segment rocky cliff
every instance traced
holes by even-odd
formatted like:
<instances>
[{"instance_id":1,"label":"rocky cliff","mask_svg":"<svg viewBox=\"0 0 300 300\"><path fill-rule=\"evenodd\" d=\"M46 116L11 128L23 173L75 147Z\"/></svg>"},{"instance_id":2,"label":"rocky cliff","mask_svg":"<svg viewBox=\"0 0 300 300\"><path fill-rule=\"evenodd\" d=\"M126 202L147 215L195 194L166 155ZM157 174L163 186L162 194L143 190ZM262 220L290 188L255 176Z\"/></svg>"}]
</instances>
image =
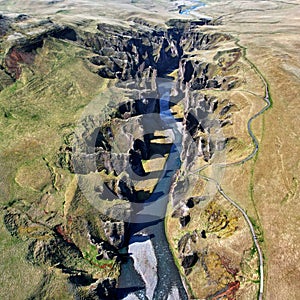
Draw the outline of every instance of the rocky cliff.
<instances>
[{"instance_id":1,"label":"rocky cliff","mask_svg":"<svg viewBox=\"0 0 300 300\"><path fill-rule=\"evenodd\" d=\"M199 178L195 181L189 177L190 173L207 163L221 162L228 142L233 139L232 131L222 129L230 127L234 124L231 117L236 105L230 101L229 93L241 84L238 67L241 54L230 36L202 29L202 23L175 20L171 20L162 28L152 26L138 19L131 27L112 26L102 23L98 25L95 32L58 25L49 20L34 20L24 14L16 17L0 16L0 29L2 56L0 69L1 83L0 88L4 90L15 82L26 81L26 76L33 76L37 62L48 40L58 40L85 50L80 58L86 69L114 85L114 93L103 110L83 115L77 130L71 130L74 124L68 125L70 129L57 151L57 155L53 161L43 160L50 172L52 187L47 193L42 190L37 207L28 209L26 200L14 201L5 206L4 223L11 235L29 241L27 259L34 264L59 270L65 274L74 294L87 299L113 299L120 264L124 258L120 252L127 242L128 221L134 203L141 203L149 197L158 180L171 147L166 129L157 117L161 111L157 80L168 77L174 85L170 94L170 103L173 113L182 125L182 146L180 175L172 189L172 220L185 229L196 221L197 207L205 203L204 218L208 223L207 227L193 228L192 234L176 230L172 222L170 237L178 233L180 239L175 248L186 276L191 276L193 284L198 274L194 266L203 266L209 282L215 281L202 297L222 295L228 290L233 295L240 285L236 278L237 271L231 271L231 265L226 269L227 256L222 257L218 251L212 252L208 245L204 250L200 240L215 234L221 238L234 235L238 222L234 214L228 215L210 204L211 199L196 190ZM64 190L63 211L44 209L61 189L57 184L62 176L70 177L75 173L79 176L73 179ZM152 171L156 166L156 155L163 158L156 171ZM147 116L151 116L151 122L144 122ZM217 269L220 275L211 275ZM61 124L60 131L67 125ZM213 266L213 259L219 262ZM240 221L239 226L246 227Z\"/></svg>"}]
</instances>

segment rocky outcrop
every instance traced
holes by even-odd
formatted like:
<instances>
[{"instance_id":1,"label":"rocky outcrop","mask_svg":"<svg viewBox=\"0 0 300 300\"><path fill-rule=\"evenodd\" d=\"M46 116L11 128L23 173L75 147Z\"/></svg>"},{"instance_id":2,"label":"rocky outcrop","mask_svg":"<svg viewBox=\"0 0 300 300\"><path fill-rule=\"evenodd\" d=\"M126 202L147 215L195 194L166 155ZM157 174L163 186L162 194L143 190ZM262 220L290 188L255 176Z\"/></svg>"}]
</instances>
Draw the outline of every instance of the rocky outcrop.
<instances>
[{"instance_id":1,"label":"rocky outcrop","mask_svg":"<svg viewBox=\"0 0 300 300\"><path fill-rule=\"evenodd\" d=\"M186 227L190 221L191 217L190 219L190 215L184 215L186 216L182 216L179 218L181 226L184 227Z\"/></svg>"},{"instance_id":2,"label":"rocky outcrop","mask_svg":"<svg viewBox=\"0 0 300 300\"><path fill-rule=\"evenodd\" d=\"M57 266L61 268L74 268L77 262L82 256L80 250L73 244L69 243L58 236L54 236L50 239L42 240L34 240L29 244L28 250L27 259L32 262L36 264L42 265L46 264L52 266Z\"/></svg>"},{"instance_id":3,"label":"rocky outcrop","mask_svg":"<svg viewBox=\"0 0 300 300\"><path fill-rule=\"evenodd\" d=\"M26 215L21 213L19 210L15 209L7 209L3 217L3 221L6 228L10 233L13 236L18 236L19 234L19 228L21 227L25 227L31 224L31 223L29 219Z\"/></svg>"},{"instance_id":4,"label":"rocky outcrop","mask_svg":"<svg viewBox=\"0 0 300 300\"><path fill-rule=\"evenodd\" d=\"M9 30L12 20L8 17L4 15L0 14L0 38L1 38L6 35Z\"/></svg>"},{"instance_id":5,"label":"rocky outcrop","mask_svg":"<svg viewBox=\"0 0 300 300\"><path fill-rule=\"evenodd\" d=\"M5 65L7 72L14 78L18 80L20 76L22 71L22 64L29 65L29 66L33 64L36 53L36 49L42 47L42 42L38 42L38 43L25 46L26 47L19 48L15 47L11 48L9 52L5 58Z\"/></svg>"},{"instance_id":6,"label":"rocky outcrop","mask_svg":"<svg viewBox=\"0 0 300 300\"><path fill-rule=\"evenodd\" d=\"M103 227L105 234L110 244L117 248L118 249L122 247L125 241L124 242L125 236L125 231L126 227L124 223L122 222L118 222L106 221L105 223L104 221Z\"/></svg>"},{"instance_id":7,"label":"rocky outcrop","mask_svg":"<svg viewBox=\"0 0 300 300\"><path fill-rule=\"evenodd\" d=\"M112 300L117 299L116 290L115 291L116 285L117 283L115 279L112 279L108 278L104 280L103 281L99 280L91 285L88 294L88 299L99 300Z\"/></svg>"},{"instance_id":8,"label":"rocky outcrop","mask_svg":"<svg viewBox=\"0 0 300 300\"><path fill-rule=\"evenodd\" d=\"M29 66L33 64L37 53L37 49L42 47L44 40L50 37L67 40L76 41L77 37L75 30L65 26L61 26L54 23L50 20L41 20L33 19L26 15L22 14L15 17L8 17L0 14L0 36L4 41L1 46L5 48L1 50L6 54L1 64L0 69L3 68L8 75L14 80L19 79L24 65Z\"/></svg>"},{"instance_id":9,"label":"rocky outcrop","mask_svg":"<svg viewBox=\"0 0 300 300\"><path fill-rule=\"evenodd\" d=\"M193 22L172 20L163 28L153 27L139 19L134 20L139 26L128 28L99 24L96 33L75 31L68 27L57 25L47 19L43 21L43 30L29 38L24 36L23 31L34 31L37 25L28 22L29 16L20 16L15 21L18 25L12 29L10 19L0 16L0 36L8 36L4 59L0 68L0 78L6 78L2 88L21 78L24 67L30 68L45 40L49 37L69 40L85 47L86 51L90 50L91 55L84 59L91 69L103 78L116 79L118 90L125 100L119 105L113 102L95 118L89 115L81 123L83 130L75 134L75 146L68 143L59 148L57 166L78 174L78 181L82 192L77 188L66 204L60 222L50 221L56 224L35 231L35 235L20 235L35 223L23 212L9 208L4 217L5 225L12 235L31 239L27 257L32 263L59 268L72 274L69 279L73 285L90 285L94 280L92 276L73 275L76 269L84 259L100 270L102 260L120 261L119 249L126 246L128 225L125 221L130 214L130 203L143 202L148 198L150 192L142 190L137 191L136 186L149 173L145 171L145 161L155 154L163 155L169 153L170 145L164 148L162 144L153 145L154 131L163 129L160 122L151 118L151 134L143 121L145 116L160 113L160 103L155 78L164 77L178 69L178 77L174 78L175 88L171 92L171 107L181 101L183 113L178 120L183 122L183 135L181 156L183 175L192 170L196 159L209 162L216 152L225 149L227 138L214 138L211 133L217 129L231 124L229 113L234 105L227 100L222 101L215 96L198 92L202 90L230 90L236 88L239 84L238 78L216 72L220 70L225 72L232 67L239 54L238 50L233 52L234 59L228 63L221 58L225 55L222 51L214 58L215 62L204 62L194 53L199 50L217 50L218 44L231 39L227 35L215 33L202 33L198 27L208 22L201 20ZM208 228L190 233L186 233L178 242L179 257L186 275L190 274L203 255L196 251L194 245L211 234L221 235L225 232L231 233L234 226L222 213L213 214L207 221ZM206 200L205 196L184 197L184 192L193 183L188 177L178 181L176 187L172 190L175 207L172 216L177 219L184 231L189 228L193 210L201 202ZM114 299L115 280L101 280L90 286L88 296L93 299ZM91 175L93 185L86 188L92 188L93 200L90 204L84 197L85 184L82 178L86 175ZM82 272L92 273L90 269L83 267Z\"/></svg>"},{"instance_id":10,"label":"rocky outcrop","mask_svg":"<svg viewBox=\"0 0 300 300\"><path fill-rule=\"evenodd\" d=\"M193 207L201 202L201 201L205 201L207 197L205 196L200 196L198 197L192 197L188 198L186 202L186 206L189 208L193 208Z\"/></svg>"},{"instance_id":11,"label":"rocky outcrop","mask_svg":"<svg viewBox=\"0 0 300 300\"><path fill-rule=\"evenodd\" d=\"M195 246L195 244L198 240L198 235L196 231L192 232L194 233L187 233L181 237L182 238L178 241L177 250L178 248L179 257L181 260L181 266L182 266L184 270L186 275L190 274L192 270L192 268L197 262L199 258L197 252L193 250Z\"/></svg>"},{"instance_id":12,"label":"rocky outcrop","mask_svg":"<svg viewBox=\"0 0 300 300\"><path fill-rule=\"evenodd\" d=\"M189 254L183 257L181 264L182 266L185 270L186 275L191 271L190 269L195 265L198 260L198 256L196 252Z\"/></svg>"},{"instance_id":13,"label":"rocky outcrop","mask_svg":"<svg viewBox=\"0 0 300 300\"><path fill-rule=\"evenodd\" d=\"M161 30L154 30L150 27L148 32L144 31L127 30L123 28L115 26L108 26L105 24L98 24L98 33L94 34L85 33L82 38L84 45L93 49L98 55L91 58L90 62L99 67L99 75L106 78L118 78L124 80L131 78L141 78L143 73L153 73L153 69L157 70L157 75L161 76L177 68L182 51L179 45L180 36L181 32L174 28L165 31Z\"/></svg>"},{"instance_id":14,"label":"rocky outcrop","mask_svg":"<svg viewBox=\"0 0 300 300\"><path fill-rule=\"evenodd\" d=\"M90 234L89 236L89 240L91 244L96 246L98 251L98 255L96 257L97 260L105 259L110 260L118 257L118 253L117 249L108 242L105 241L100 239L97 237L92 237ZM122 245L121 243L120 247Z\"/></svg>"},{"instance_id":15,"label":"rocky outcrop","mask_svg":"<svg viewBox=\"0 0 300 300\"><path fill-rule=\"evenodd\" d=\"M212 131L218 132L218 130L221 126L218 118L214 117L214 113L218 106L218 100L213 97L209 97L196 93L187 99L185 104L186 110L184 121L185 130L183 134L183 141L184 148L181 155L182 160L186 166L185 170L189 170L192 168L194 160L191 158L202 156L205 161L209 161L216 151L222 151L225 146L225 139L221 134L213 137L210 133Z\"/></svg>"}]
</instances>

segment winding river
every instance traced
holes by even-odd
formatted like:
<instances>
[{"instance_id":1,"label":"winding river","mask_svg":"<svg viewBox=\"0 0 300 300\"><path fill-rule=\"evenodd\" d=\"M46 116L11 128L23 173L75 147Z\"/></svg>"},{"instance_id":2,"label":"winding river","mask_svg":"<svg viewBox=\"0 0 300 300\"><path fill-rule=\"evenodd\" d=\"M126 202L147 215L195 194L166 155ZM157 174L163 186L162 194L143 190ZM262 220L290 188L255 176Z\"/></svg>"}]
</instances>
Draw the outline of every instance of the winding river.
<instances>
[{"instance_id":1,"label":"winding river","mask_svg":"<svg viewBox=\"0 0 300 300\"><path fill-rule=\"evenodd\" d=\"M130 238L128 248L128 253L130 256L126 263L122 264L118 288L118 299L169 299L171 300L188 299L179 271L175 263L166 238L164 222L167 207L169 190L172 182L172 178L175 173L181 166L180 155L182 148L181 142L182 138L181 128L182 124L177 122L171 112L169 103L170 99L170 90L172 86L172 82L166 82L158 84L158 90L160 95L160 119L163 125L163 129L171 129L174 138L169 155L164 167L163 173L151 196L145 201L142 209L132 214L129 232Z\"/></svg>"},{"instance_id":2,"label":"winding river","mask_svg":"<svg viewBox=\"0 0 300 300\"><path fill-rule=\"evenodd\" d=\"M176 121L170 111L169 106L171 83L167 83L157 86L161 96L160 101L160 119L166 128L172 129L174 137L173 144L164 168L163 174L151 196L145 202L142 210L136 212L132 216L129 233L130 235L129 245L127 251L131 258L126 263L122 264L118 288L118 298L127 300L146 299L164 299L171 300L188 299L187 293L185 289L177 267L176 266L165 235L164 221L168 200L169 189L171 185L173 176L180 167L180 155L182 148L181 144L182 140L181 124ZM264 267L262 251L258 242L254 227L245 210L226 194L218 181L212 178L200 174L202 171L210 165L206 165L190 174L198 173L200 177L215 184L220 194L241 212L249 227L258 255L259 262L260 282L258 299L262 300L264 291ZM247 156L239 161L227 164L218 164L222 168L245 163L255 157L259 148L259 143L251 128L252 122L270 108L271 104L268 85L265 79L251 62L245 57L245 49L237 41L236 44L244 50L244 57L254 69L261 79L265 87L265 95L264 100L266 104L259 112L255 114L248 120L247 125L248 132L253 142L254 148L252 152ZM205 4L197 0L195 5L180 7L179 14L188 14L192 11L204 5Z\"/></svg>"}]
</instances>

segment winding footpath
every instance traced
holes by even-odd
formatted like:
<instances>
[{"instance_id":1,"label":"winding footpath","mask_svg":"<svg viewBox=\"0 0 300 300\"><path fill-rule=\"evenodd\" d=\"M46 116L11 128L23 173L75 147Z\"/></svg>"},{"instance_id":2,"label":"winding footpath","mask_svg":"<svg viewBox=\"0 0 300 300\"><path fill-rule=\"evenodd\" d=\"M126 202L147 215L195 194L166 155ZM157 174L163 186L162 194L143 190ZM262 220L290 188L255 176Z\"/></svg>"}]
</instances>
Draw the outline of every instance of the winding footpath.
<instances>
[{"instance_id":1,"label":"winding footpath","mask_svg":"<svg viewBox=\"0 0 300 300\"><path fill-rule=\"evenodd\" d=\"M243 50L243 57L246 61L251 66L262 81L264 85L265 89L265 95L263 99L266 104L259 112L255 114L248 120L247 125L247 129L250 136L254 145L253 151L246 157L239 161L226 164L218 164L217 166L224 168L229 166L233 166L243 164L252 159L253 159L258 152L259 148L259 143L257 139L252 130L252 122L258 117L271 107L271 99L268 84L264 77L257 68L246 56L246 48L239 44L239 40L236 38L236 45ZM260 285L259 290L259 294L258 299L261 300L263 299L264 287L264 267L263 256L261 248L258 242L254 227L250 219L244 209L240 206L232 199L225 193L220 184L217 180L205 176L200 174L201 172L209 166L209 164L203 166L195 171L194 171L189 174L194 174L198 172L203 179L207 181L213 182L216 186L220 194L241 212L245 219L248 225L258 254L259 262ZM191 9L186 12L191 14Z\"/></svg>"},{"instance_id":2,"label":"winding footpath","mask_svg":"<svg viewBox=\"0 0 300 300\"><path fill-rule=\"evenodd\" d=\"M260 280L259 298L257 299L261 300L263 299L264 281L263 257L262 251L259 244L257 240L257 237L253 226L252 223L247 214L241 206L240 206L225 193L218 181L212 178L207 177L203 175L199 176L207 181L213 182L216 186L220 194L234 206L242 213L249 227L254 243L258 253L259 259Z\"/></svg>"},{"instance_id":3,"label":"winding footpath","mask_svg":"<svg viewBox=\"0 0 300 300\"><path fill-rule=\"evenodd\" d=\"M210 164L206 164L200 168L190 173L190 174L194 174L199 172L201 178L207 181L212 182L216 185L218 192L228 201L241 212L245 219L248 225L258 254L259 262L259 272L260 276L259 280L260 282L258 299L261 300L263 299L264 289L264 267L263 254L260 246L258 240L254 227L250 219L244 209L225 193L221 185L216 179L205 176L200 174L200 172L206 169ZM268 84L263 75L259 71L256 67L246 56L246 48L240 45L238 39L235 44L243 50L243 55L244 59L248 62L255 71L262 81L265 87L265 95L263 99L266 103L266 104L259 112L255 114L248 120L247 125L247 129L250 136L254 144L254 148L252 152L246 157L239 161L226 164L218 164L215 165L224 168L230 166L238 165L243 164L248 161L255 157L259 149L259 143L257 139L252 130L252 122L258 117L271 107L271 102L269 89Z\"/></svg>"},{"instance_id":4,"label":"winding footpath","mask_svg":"<svg viewBox=\"0 0 300 300\"><path fill-rule=\"evenodd\" d=\"M171 184L172 176L176 170L180 168L180 158L181 147L181 140L174 139L174 149L170 151L170 156L166 164L164 174L155 190L154 195L145 202L145 206L134 218L134 223L138 225L132 225L132 234L129 245L129 252L132 258L131 263L123 265L123 269L120 277L122 282L118 287L128 291L122 299L186 299L187 295L179 273L176 267L165 236L163 222L158 222L150 223L156 220L163 220L167 203L168 188ZM200 177L209 182L214 183L219 193L238 210L240 211L248 225L254 244L258 254L259 264L259 292L258 299L262 300L264 293L264 267L263 254L253 225L245 210L235 201L226 194L217 179L200 174L211 164L207 164L187 175L198 173ZM246 48L240 46L237 39L236 44L242 49L244 58L259 76L265 87L265 95L263 99L266 104L261 110L250 118L247 123L247 129L253 143L254 147L253 151L247 156L239 161L226 164L216 164L217 167L224 168L231 166L243 164L252 159L257 155L259 148L259 143L252 130L252 122L271 107L271 102L268 84L264 77L250 60L246 56ZM174 118L169 109L169 96L168 87L161 87L161 101L160 105L162 109L160 113L163 123L172 125ZM182 129L177 126L171 126L175 137L179 137ZM146 216L156 219L143 225ZM133 274L130 280L128 274ZM133 288L137 288L136 292Z\"/></svg>"}]
</instances>

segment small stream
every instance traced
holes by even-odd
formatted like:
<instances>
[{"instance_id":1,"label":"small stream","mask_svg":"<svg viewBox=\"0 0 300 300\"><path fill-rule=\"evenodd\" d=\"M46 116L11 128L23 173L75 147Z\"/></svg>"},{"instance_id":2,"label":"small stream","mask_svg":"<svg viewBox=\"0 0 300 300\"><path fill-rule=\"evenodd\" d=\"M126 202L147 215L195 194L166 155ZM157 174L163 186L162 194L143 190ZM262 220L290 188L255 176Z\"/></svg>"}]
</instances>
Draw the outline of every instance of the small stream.
<instances>
[{"instance_id":1,"label":"small stream","mask_svg":"<svg viewBox=\"0 0 300 300\"><path fill-rule=\"evenodd\" d=\"M130 237L129 241L128 250L130 258L121 267L121 274L119 278L118 293L118 299L155 299L159 300L168 299L188 299L186 291L183 285L179 271L174 261L165 233L164 221L169 197L168 195L172 182L172 178L175 173L181 166L180 155L182 148L181 141L182 143L181 123L176 122L170 110L170 90L172 86L172 82L166 82L158 85L158 90L160 95L160 118L163 124L164 129L171 129L173 134L173 143L161 177L151 196L144 202L143 209L132 215L129 233ZM145 255L141 258L142 250Z\"/></svg>"},{"instance_id":2,"label":"small stream","mask_svg":"<svg viewBox=\"0 0 300 300\"><path fill-rule=\"evenodd\" d=\"M194 10L199 9L197 8L204 7L206 5L205 3L198 0L193 0L189 1L184 1L184 4L179 5L178 8L179 10L179 14L183 15L187 15Z\"/></svg>"}]
</instances>

